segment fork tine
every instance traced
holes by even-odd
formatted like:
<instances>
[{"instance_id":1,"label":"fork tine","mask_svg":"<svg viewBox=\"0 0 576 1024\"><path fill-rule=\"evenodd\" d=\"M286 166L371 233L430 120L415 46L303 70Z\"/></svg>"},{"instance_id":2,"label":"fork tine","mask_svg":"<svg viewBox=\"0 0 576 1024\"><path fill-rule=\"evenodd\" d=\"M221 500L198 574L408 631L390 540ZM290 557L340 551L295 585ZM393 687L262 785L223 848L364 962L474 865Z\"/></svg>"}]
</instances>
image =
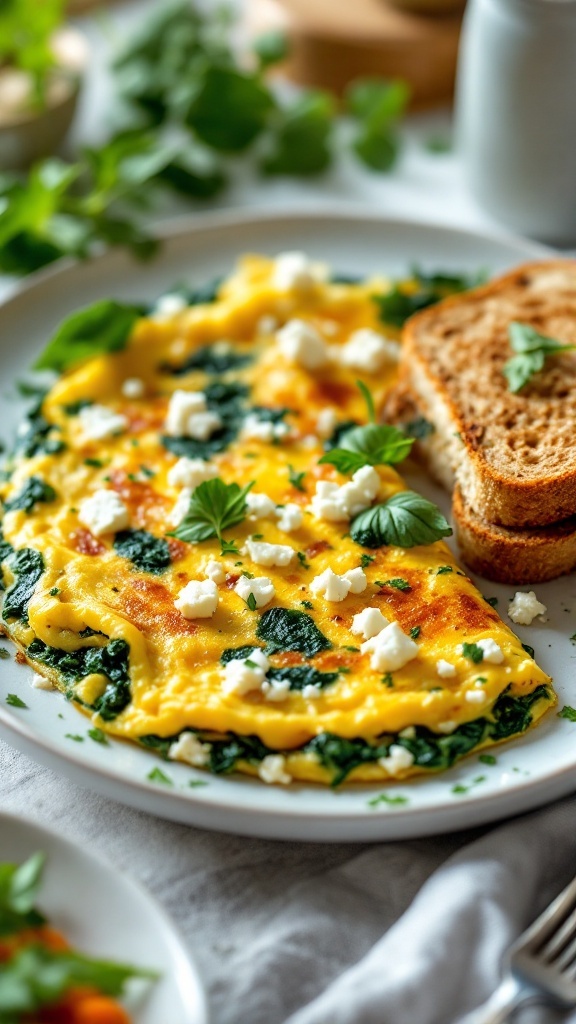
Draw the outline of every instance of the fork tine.
<instances>
[{"instance_id":1,"label":"fork tine","mask_svg":"<svg viewBox=\"0 0 576 1024\"><path fill-rule=\"evenodd\" d=\"M569 915L560 926L545 945L540 949L539 954L543 959L549 962L556 960L558 956L573 937L576 931L576 909L573 909ZM558 963L561 961L559 957Z\"/></svg>"},{"instance_id":2,"label":"fork tine","mask_svg":"<svg viewBox=\"0 0 576 1024\"><path fill-rule=\"evenodd\" d=\"M566 972L572 967L572 971L570 973L574 974L574 961L576 958L576 935L561 953L554 965L557 969Z\"/></svg>"},{"instance_id":3,"label":"fork tine","mask_svg":"<svg viewBox=\"0 0 576 1024\"><path fill-rule=\"evenodd\" d=\"M523 934L514 947L529 949L536 954L551 938L566 918L576 907L576 877L541 914L536 920Z\"/></svg>"}]
</instances>

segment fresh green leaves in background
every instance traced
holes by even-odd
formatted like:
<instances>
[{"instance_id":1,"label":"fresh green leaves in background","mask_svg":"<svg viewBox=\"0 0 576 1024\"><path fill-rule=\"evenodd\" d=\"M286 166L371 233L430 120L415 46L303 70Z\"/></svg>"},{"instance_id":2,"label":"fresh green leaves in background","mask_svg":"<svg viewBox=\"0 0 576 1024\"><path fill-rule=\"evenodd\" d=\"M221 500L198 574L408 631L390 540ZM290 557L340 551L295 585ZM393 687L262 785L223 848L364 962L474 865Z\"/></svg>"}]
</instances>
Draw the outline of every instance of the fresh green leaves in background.
<instances>
[{"instance_id":1,"label":"fresh green leaves in background","mask_svg":"<svg viewBox=\"0 0 576 1024\"><path fill-rule=\"evenodd\" d=\"M201 11L183 1L161 6L115 57L112 67L116 89L114 108L120 128L100 147L84 148L70 163L55 159L43 160L25 177L10 174L0 175L0 271L23 275L65 255L85 258L95 243L127 246L141 259L154 254L155 242L141 226L141 215L173 192L198 201L212 198L225 188L230 171L237 167L228 159L245 152L263 174L308 176L322 173L331 166L348 130L345 126L341 140L335 97L320 90L300 90L295 98L283 99L266 81L267 69L287 56L287 41L280 33L267 33L253 43L252 63L233 49L230 13L222 9ZM352 147L357 157L372 170L385 171L393 166L399 151L398 123L409 97L405 83L371 79L351 84L342 112L352 120ZM22 28L20 47L33 74L38 53L33 42L49 15L55 18L62 0L44 0L40 7L32 0L7 0L0 8L0 55L16 37L14 25Z\"/></svg>"},{"instance_id":2,"label":"fresh green leaves in background","mask_svg":"<svg viewBox=\"0 0 576 1024\"><path fill-rule=\"evenodd\" d=\"M507 379L509 388L512 393L518 393L532 378L536 374L543 369L546 361L549 357L559 353L576 350L576 345L567 345L540 333L529 324L513 321L508 328L508 333L511 347L516 354L503 366L503 372Z\"/></svg>"},{"instance_id":3,"label":"fresh green leaves in background","mask_svg":"<svg viewBox=\"0 0 576 1024\"><path fill-rule=\"evenodd\" d=\"M32 86L31 97L32 104L39 108L43 107L48 79L56 63L50 43L51 37L62 21L64 9L64 0L12 0L3 0L0 4L0 66L8 65L29 74Z\"/></svg>"},{"instance_id":4,"label":"fresh green leaves in background","mask_svg":"<svg viewBox=\"0 0 576 1024\"><path fill-rule=\"evenodd\" d=\"M45 857L43 853L36 853L20 865L9 863L0 863L0 936L5 936L26 928L43 923L45 918L34 908L41 883Z\"/></svg>"}]
</instances>

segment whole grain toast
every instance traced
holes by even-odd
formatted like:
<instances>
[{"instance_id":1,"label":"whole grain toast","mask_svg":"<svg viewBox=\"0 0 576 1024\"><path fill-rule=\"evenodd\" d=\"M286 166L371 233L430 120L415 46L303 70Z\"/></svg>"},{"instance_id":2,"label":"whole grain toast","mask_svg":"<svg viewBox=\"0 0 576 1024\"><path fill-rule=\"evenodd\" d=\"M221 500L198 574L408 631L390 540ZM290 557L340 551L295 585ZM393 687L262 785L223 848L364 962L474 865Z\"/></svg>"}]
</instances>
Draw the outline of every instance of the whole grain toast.
<instances>
[{"instance_id":1,"label":"whole grain toast","mask_svg":"<svg viewBox=\"0 0 576 1024\"><path fill-rule=\"evenodd\" d=\"M452 445L462 443L452 435L446 436L431 423L431 411L422 404L417 405L415 397L403 381L389 393L384 411L384 418L410 430L414 425L420 435L413 450L417 459L425 464L432 476L452 494L452 515L456 537L463 559L469 567L480 575L497 582L522 585L543 582L571 572L576 566L576 517L543 527L517 529L492 524L476 513L465 500L459 487L455 485L453 462L450 453Z\"/></svg>"},{"instance_id":2,"label":"whole grain toast","mask_svg":"<svg viewBox=\"0 0 576 1024\"><path fill-rule=\"evenodd\" d=\"M525 323L565 344L576 344L576 260L554 260L527 264L473 291L449 298L412 317L405 326L400 371L401 386L412 392L437 429L435 462L451 465L435 466L444 483L453 475L467 507L484 521L513 528L544 526L576 515L576 353L555 354L518 394L511 393L502 367L513 354L507 331L512 320Z\"/></svg>"}]
</instances>

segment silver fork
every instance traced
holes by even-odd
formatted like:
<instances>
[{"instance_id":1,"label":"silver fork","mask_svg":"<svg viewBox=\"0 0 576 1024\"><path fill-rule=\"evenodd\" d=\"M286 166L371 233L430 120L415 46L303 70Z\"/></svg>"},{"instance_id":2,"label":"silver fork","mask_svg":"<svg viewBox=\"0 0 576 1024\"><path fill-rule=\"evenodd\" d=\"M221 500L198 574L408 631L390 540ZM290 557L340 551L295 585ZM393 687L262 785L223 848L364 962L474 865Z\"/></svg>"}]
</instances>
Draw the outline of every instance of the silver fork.
<instances>
[{"instance_id":1,"label":"silver fork","mask_svg":"<svg viewBox=\"0 0 576 1024\"><path fill-rule=\"evenodd\" d=\"M504 1024L521 1005L539 1002L568 1010L576 1005L576 879L574 879L512 946L505 958L505 974L502 982L494 994L485 1004L462 1019L458 1024Z\"/></svg>"}]
</instances>

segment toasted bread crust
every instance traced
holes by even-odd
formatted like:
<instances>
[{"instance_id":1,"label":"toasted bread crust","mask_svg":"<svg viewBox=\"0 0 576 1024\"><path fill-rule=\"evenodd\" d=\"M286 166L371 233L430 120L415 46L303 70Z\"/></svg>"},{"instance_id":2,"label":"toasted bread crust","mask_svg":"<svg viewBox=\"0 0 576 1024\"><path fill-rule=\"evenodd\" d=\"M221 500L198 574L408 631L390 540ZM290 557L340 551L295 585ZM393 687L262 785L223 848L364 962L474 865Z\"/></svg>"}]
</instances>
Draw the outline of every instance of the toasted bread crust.
<instances>
[{"instance_id":1,"label":"toasted bread crust","mask_svg":"<svg viewBox=\"0 0 576 1024\"><path fill-rule=\"evenodd\" d=\"M402 378L420 403L432 410L432 420L461 439L452 469L468 504L483 520L510 527L543 526L576 515L576 454L573 435L576 416L576 353L554 356L519 394L511 394L501 369L512 354L508 339L508 324L513 320L524 322L566 344L576 344L576 260L555 260L528 264L474 291L447 299L409 319L403 332Z\"/></svg>"},{"instance_id":2,"label":"toasted bread crust","mask_svg":"<svg viewBox=\"0 0 576 1024\"><path fill-rule=\"evenodd\" d=\"M454 490L452 510L457 540L464 560L475 573L497 582L523 585L548 581L570 572L576 567L576 517L555 525L522 531L494 525L483 521L464 501L458 487Z\"/></svg>"}]
</instances>

